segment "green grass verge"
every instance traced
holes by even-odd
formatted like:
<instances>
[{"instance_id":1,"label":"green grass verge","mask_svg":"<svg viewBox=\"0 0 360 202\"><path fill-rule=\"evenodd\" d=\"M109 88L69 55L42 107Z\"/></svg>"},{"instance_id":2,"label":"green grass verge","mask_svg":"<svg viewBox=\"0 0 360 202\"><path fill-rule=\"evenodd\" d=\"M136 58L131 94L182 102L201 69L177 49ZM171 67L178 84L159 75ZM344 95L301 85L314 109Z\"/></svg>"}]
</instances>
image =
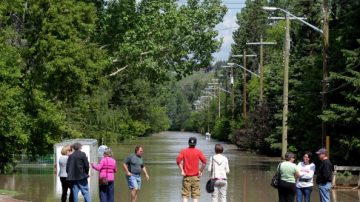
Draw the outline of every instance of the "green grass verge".
<instances>
[{"instance_id":1,"label":"green grass verge","mask_svg":"<svg viewBox=\"0 0 360 202\"><path fill-rule=\"evenodd\" d=\"M1 195L13 197L16 196L20 195L21 193L15 191L7 190L0 189L0 197Z\"/></svg>"}]
</instances>

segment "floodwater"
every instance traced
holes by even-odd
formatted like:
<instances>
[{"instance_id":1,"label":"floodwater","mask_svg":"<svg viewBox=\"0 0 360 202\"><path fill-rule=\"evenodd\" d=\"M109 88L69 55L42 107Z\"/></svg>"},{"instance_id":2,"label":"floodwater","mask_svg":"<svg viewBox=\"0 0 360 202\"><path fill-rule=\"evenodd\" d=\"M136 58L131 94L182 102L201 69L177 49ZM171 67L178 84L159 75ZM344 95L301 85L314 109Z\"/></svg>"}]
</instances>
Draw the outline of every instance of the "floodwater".
<instances>
[{"instance_id":1,"label":"floodwater","mask_svg":"<svg viewBox=\"0 0 360 202\"><path fill-rule=\"evenodd\" d=\"M126 185L124 174L121 167L121 162L128 154L132 153L136 145L144 145L144 159L151 179L147 182L143 179L142 189L140 192L138 202L181 202L181 196L180 195L182 178L175 162L176 156L181 149L187 146L187 141L190 136L196 136L198 139L198 146L205 154L209 158L213 153L214 145L219 142L205 140L204 136L192 133L174 132L164 132L150 137L146 137L112 146L119 170L116 175L115 190L115 201L119 202L124 201L130 201L130 195ZM278 201L276 189L273 189L269 184L272 176L276 168L279 158L270 158L244 152L238 151L234 145L224 144L225 148L224 154L229 158L230 168L230 172L228 182L228 202L274 202ZM17 198L29 201L38 202L47 202L60 201L59 186L56 175L52 169L45 169L39 172L24 170L23 172L12 175L0 175L0 189L15 190L21 193ZM349 191L332 190L333 202L356 202L360 201L360 191ZM210 202L210 195L203 188L202 193L200 201ZM99 201L96 186L91 187L93 201ZM315 187L311 198L313 202L318 202L318 191ZM202 189L210 176L207 171L202 178Z\"/></svg>"}]
</instances>

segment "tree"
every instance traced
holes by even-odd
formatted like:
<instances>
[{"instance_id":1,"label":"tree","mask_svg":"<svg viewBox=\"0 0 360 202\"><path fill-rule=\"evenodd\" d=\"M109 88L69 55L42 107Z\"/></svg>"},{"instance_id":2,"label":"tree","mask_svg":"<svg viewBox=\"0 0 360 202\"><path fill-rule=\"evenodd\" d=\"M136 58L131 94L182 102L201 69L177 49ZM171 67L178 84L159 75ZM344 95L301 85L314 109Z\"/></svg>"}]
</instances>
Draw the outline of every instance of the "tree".
<instances>
[{"instance_id":1,"label":"tree","mask_svg":"<svg viewBox=\"0 0 360 202\"><path fill-rule=\"evenodd\" d=\"M22 152L20 148L24 147L28 141L28 134L29 132L26 127L29 120L24 111L24 93L21 82L22 78L21 71L24 63L14 43L18 35L9 27L0 31L0 79L1 83L0 88L0 144L1 150L0 154L0 173L5 173L11 171L14 156L8 153L11 151L14 155Z\"/></svg>"}]
</instances>

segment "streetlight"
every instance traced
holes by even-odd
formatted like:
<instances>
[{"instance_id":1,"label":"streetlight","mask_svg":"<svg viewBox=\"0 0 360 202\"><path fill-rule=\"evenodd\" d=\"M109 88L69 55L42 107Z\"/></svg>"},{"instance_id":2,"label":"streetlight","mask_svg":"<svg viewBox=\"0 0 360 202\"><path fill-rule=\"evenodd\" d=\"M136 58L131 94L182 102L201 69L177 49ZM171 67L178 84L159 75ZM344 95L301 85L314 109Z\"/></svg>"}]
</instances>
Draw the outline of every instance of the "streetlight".
<instances>
[{"instance_id":1,"label":"streetlight","mask_svg":"<svg viewBox=\"0 0 360 202\"><path fill-rule=\"evenodd\" d=\"M323 34L323 30L322 30L319 28L307 22L301 18L294 15L288 11L281 8L275 7L271 7L266 6L262 7L263 10L270 11L274 11L279 10L296 19L312 28L317 31Z\"/></svg>"},{"instance_id":2,"label":"streetlight","mask_svg":"<svg viewBox=\"0 0 360 202\"><path fill-rule=\"evenodd\" d=\"M263 53L264 45L275 45L278 43L274 42L265 42L264 43L263 38L261 35L260 40L260 42L247 42L246 45L259 45L260 47L260 62L259 66L260 72L260 93L259 98L260 104L261 106L263 102L264 92L263 94L264 90L263 84L264 76L264 72L263 57Z\"/></svg>"},{"instance_id":3,"label":"streetlight","mask_svg":"<svg viewBox=\"0 0 360 202\"><path fill-rule=\"evenodd\" d=\"M243 58L243 65L244 69L243 74L243 117L246 118L247 118L247 76L246 72L247 64L247 57L257 57L257 55L255 54L248 54L246 53L246 49L244 49L242 55L232 55L233 58Z\"/></svg>"},{"instance_id":4,"label":"streetlight","mask_svg":"<svg viewBox=\"0 0 360 202\"><path fill-rule=\"evenodd\" d=\"M259 75L249 70L241 65L234 63L228 63L226 64L232 67L235 66L239 67L248 72L257 77L261 77ZM233 97L232 95L233 99L233 114L234 112L235 105L234 98L234 91L232 91Z\"/></svg>"},{"instance_id":5,"label":"streetlight","mask_svg":"<svg viewBox=\"0 0 360 202\"><path fill-rule=\"evenodd\" d=\"M278 10L284 12L286 15L285 20L286 18L286 23L285 44L285 48L284 55L285 53L284 66L284 79L283 100L283 110L282 131L282 157L284 158L285 154L287 151L288 144L287 140L288 136L288 98L289 76L289 67L290 45L290 17L291 17L305 24L321 34L323 34L323 30L317 27L294 15L288 11L280 8L274 7L265 7L267 6L261 8L264 10L269 11L274 11Z\"/></svg>"},{"instance_id":6,"label":"streetlight","mask_svg":"<svg viewBox=\"0 0 360 202\"><path fill-rule=\"evenodd\" d=\"M241 65L234 63L226 63L231 66L236 66L241 68L255 76L259 78L260 76L257 74L245 68Z\"/></svg>"}]
</instances>

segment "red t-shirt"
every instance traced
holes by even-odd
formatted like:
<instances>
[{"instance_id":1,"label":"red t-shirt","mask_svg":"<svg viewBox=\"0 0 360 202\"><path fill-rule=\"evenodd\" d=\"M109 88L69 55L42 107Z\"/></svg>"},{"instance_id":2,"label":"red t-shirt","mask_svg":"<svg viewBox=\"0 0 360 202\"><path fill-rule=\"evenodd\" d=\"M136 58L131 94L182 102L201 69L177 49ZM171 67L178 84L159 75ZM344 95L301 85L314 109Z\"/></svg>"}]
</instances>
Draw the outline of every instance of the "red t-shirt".
<instances>
[{"instance_id":1,"label":"red t-shirt","mask_svg":"<svg viewBox=\"0 0 360 202\"><path fill-rule=\"evenodd\" d=\"M200 160L203 164L206 164L206 158L201 150L199 150L195 148L186 148L181 151L177 158L177 163L178 165L182 163L183 161L183 168L186 175L187 176L197 176L199 172L199 164Z\"/></svg>"}]
</instances>

